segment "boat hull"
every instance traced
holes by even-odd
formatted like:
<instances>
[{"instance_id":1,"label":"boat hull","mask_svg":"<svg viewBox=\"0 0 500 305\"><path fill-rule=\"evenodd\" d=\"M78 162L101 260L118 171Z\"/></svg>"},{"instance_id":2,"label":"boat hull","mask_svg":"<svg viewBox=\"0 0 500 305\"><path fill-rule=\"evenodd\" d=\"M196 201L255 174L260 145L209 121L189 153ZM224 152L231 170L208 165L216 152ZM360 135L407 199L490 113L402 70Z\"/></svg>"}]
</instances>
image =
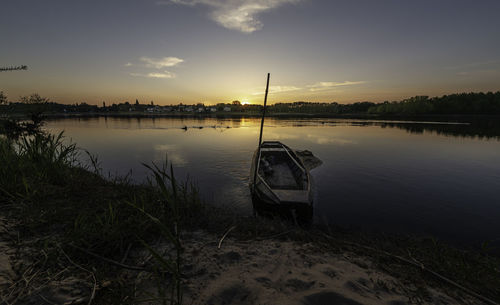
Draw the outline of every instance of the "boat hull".
<instances>
[{"instance_id":1,"label":"boat hull","mask_svg":"<svg viewBox=\"0 0 500 305\"><path fill-rule=\"evenodd\" d=\"M253 156L250 177L250 186L254 207L263 208L270 210L293 209L305 209L312 208L313 203L312 194L311 178L309 172L295 152L285 145L279 142L263 142L261 146L261 153L258 148ZM295 179L300 180L298 185L294 188L286 186L273 187L272 183L263 176L260 164L266 151L277 152L281 153L289 158L288 163L293 165L301 170L300 175L296 175ZM257 175L255 173L257 167ZM295 172L299 171L295 168ZM282 150L287 153L282 153Z\"/></svg>"}]
</instances>

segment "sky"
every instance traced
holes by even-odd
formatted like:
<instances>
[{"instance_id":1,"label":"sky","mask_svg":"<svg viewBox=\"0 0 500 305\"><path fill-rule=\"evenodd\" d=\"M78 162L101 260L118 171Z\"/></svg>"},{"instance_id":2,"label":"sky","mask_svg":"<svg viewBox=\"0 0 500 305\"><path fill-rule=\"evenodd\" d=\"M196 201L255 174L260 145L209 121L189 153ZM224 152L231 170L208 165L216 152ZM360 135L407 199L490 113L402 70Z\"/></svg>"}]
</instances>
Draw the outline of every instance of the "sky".
<instances>
[{"instance_id":1,"label":"sky","mask_svg":"<svg viewBox=\"0 0 500 305\"><path fill-rule=\"evenodd\" d=\"M237 100L247 103L262 103L267 73L271 73L269 102L273 103L299 101L348 103L362 101L398 100L417 95L435 96L459 92L500 91L500 1L492 0L257 0L0 0L0 66L27 65L28 71L0 72L0 88L12 102L24 95L37 93L56 102L101 104L103 100L108 104L126 101L158 104L199 103L212 104Z\"/></svg>"}]
</instances>

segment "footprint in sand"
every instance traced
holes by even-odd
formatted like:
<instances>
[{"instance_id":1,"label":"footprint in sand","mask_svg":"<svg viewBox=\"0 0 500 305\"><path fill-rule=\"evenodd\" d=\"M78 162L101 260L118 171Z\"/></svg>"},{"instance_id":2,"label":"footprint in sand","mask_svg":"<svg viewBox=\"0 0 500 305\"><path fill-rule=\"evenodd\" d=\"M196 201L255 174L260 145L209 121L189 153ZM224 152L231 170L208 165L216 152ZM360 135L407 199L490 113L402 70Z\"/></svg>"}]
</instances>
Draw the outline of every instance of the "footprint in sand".
<instances>
[{"instance_id":1,"label":"footprint in sand","mask_svg":"<svg viewBox=\"0 0 500 305\"><path fill-rule=\"evenodd\" d=\"M329 305L333 304L338 305L364 305L360 303L351 299L347 298L342 295L332 291L327 291L325 292L321 292L309 295L304 297L302 301L302 305Z\"/></svg>"},{"instance_id":2,"label":"footprint in sand","mask_svg":"<svg viewBox=\"0 0 500 305\"><path fill-rule=\"evenodd\" d=\"M235 284L227 288L222 289L209 299L206 304L209 305L229 305L227 304L247 305L254 304L256 299L250 290L243 286L239 284Z\"/></svg>"}]
</instances>

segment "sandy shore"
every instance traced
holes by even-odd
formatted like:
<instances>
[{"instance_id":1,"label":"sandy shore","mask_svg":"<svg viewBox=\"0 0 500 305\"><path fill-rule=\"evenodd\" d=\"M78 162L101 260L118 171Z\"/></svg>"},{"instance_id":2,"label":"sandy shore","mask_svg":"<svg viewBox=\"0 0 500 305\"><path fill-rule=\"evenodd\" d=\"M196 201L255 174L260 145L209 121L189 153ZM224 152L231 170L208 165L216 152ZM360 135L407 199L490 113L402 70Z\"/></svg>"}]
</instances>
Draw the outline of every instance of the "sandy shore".
<instances>
[{"instance_id":1,"label":"sandy shore","mask_svg":"<svg viewBox=\"0 0 500 305\"><path fill-rule=\"evenodd\" d=\"M300 242L285 238L275 239L255 239L244 241L229 235L221 242L221 236L200 231L183 234L183 278L184 304L286 304L317 305L336 304L340 305L379 304L384 305L417 304L482 304L477 300L446 288L418 287L411 283L403 282L377 267L370 257L344 251L340 252L330 251L317 244ZM91 304L106 304L100 296L109 292L107 287L117 286L114 280L95 281L92 272L71 264L66 265L57 275L37 279L37 270L11 268L20 264L13 247L3 240L0 244L0 294L3 298L11 293L10 289L20 289L15 283L26 281L24 294L21 301L12 304L88 304L92 294L96 294ZM122 300L127 304L138 304L139 300L150 299L152 295L157 295L157 280L151 272L121 269L116 279L133 287L135 299ZM131 252L125 263L134 266L151 266L154 261L147 250ZM161 253L172 253L171 247L160 242L155 248ZM159 300L139 303L146 304L161 304Z\"/></svg>"},{"instance_id":2,"label":"sandy shore","mask_svg":"<svg viewBox=\"0 0 500 305\"><path fill-rule=\"evenodd\" d=\"M0 291L7 289L9 283L11 283L14 278L14 273L12 269L11 262L12 258L11 257L14 252L11 246L7 242L4 237L5 237L7 232L7 228L5 224L5 219L2 217L0 217Z\"/></svg>"},{"instance_id":3,"label":"sandy shore","mask_svg":"<svg viewBox=\"0 0 500 305\"><path fill-rule=\"evenodd\" d=\"M219 237L202 232L193 232L184 242L185 252L184 271L185 279L184 304L295 304L310 305L337 304L341 305L376 304L392 305L405 304L481 304L476 300L466 297L450 296L444 291L428 287L424 293L410 283L404 283L379 269L367 258L347 252L340 254L326 252L313 243L301 244L293 241L269 240L239 241L230 237L226 238L218 249ZM138 284L147 291L153 292L153 283L143 278Z\"/></svg>"}]
</instances>

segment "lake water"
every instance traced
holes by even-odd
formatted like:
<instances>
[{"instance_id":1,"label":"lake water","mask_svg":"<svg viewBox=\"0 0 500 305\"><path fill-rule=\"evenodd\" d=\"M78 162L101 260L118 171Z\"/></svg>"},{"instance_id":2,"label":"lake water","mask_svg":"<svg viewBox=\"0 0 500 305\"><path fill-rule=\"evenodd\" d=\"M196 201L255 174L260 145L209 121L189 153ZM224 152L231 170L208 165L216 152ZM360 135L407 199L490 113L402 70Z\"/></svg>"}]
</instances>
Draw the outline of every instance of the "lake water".
<instances>
[{"instance_id":1,"label":"lake water","mask_svg":"<svg viewBox=\"0 0 500 305\"><path fill-rule=\"evenodd\" d=\"M447 123L399 122L329 119L268 119L265 124L264 140L278 140L295 149L308 149L324 162L311 172L315 182L314 218L316 222L325 222L346 227L437 236L446 240L476 244L488 240L497 245L500 241L500 135L488 128L481 129L474 125L456 125ZM167 154L178 177L189 177L197 183L204 199L214 204L229 206L241 213L253 213L248 183L251 158L257 145L260 120L251 118L216 119L146 118L101 118L50 120L45 128L54 132L64 130L66 135L83 148L98 156L104 172L114 175L125 175L131 171L131 177L138 182L144 181L149 172L140 163L162 162Z\"/></svg>"}]
</instances>

